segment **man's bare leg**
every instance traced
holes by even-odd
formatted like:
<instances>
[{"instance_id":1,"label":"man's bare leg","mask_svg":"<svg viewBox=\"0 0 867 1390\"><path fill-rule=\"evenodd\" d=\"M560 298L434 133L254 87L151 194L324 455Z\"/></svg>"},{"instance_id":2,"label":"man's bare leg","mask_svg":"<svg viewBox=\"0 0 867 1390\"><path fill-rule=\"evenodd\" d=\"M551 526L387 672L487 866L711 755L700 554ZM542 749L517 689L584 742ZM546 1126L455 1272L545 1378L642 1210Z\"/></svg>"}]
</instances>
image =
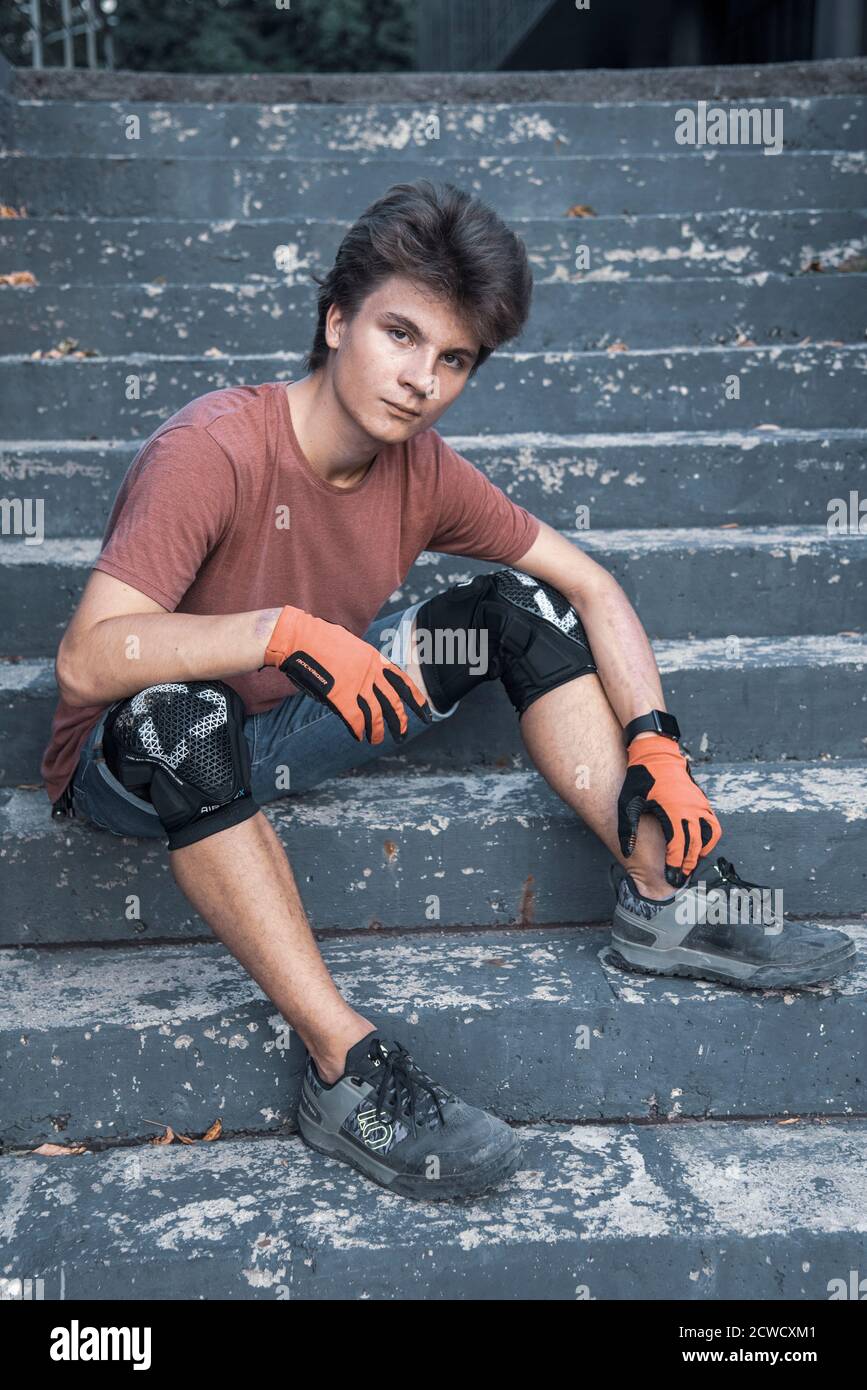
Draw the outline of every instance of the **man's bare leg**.
<instances>
[{"instance_id":1,"label":"man's bare leg","mask_svg":"<svg viewBox=\"0 0 867 1390\"><path fill-rule=\"evenodd\" d=\"M306 1044L324 1081L330 1084L344 1073L346 1051L376 1027L342 998L327 969L311 931L286 854L267 818L261 811L248 820L172 852L169 857L176 882L197 911L268 996Z\"/></svg>"},{"instance_id":2,"label":"man's bare leg","mask_svg":"<svg viewBox=\"0 0 867 1390\"><path fill-rule=\"evenodd\" d=\"M536 700L521 717L521 735L534 764L551 787L586 822L629 873L645 897L668 898L675 892L664 877L666 843L661 826L654 816L645 813L640 819L635 850L627 860L622 854L618 838L617 801L626 774L627 758L620 724L608 700L599 677L592 672L545 693Z\"/></svg>"},{"instance_id":3,"label":"man's bare leg","mask_svg":"<svg viewBox=\"0 0 867 1390\"><path fill-rule=\"evenodd\" d=\"M651 814L641 816L635 850L627 860L621 853L617 828L617 802L626 773L627 761L620 724L608 700L599 677L591 672L539 696L521 718L521 736L535 766L558 794L600 838L620 864L626 867L641 892L647 897L668 898L676 891L665 880L665 839L659 822ZM405 668L422 691L427 694L421 669L413 656Z\"/></svg>"}]
</instances>

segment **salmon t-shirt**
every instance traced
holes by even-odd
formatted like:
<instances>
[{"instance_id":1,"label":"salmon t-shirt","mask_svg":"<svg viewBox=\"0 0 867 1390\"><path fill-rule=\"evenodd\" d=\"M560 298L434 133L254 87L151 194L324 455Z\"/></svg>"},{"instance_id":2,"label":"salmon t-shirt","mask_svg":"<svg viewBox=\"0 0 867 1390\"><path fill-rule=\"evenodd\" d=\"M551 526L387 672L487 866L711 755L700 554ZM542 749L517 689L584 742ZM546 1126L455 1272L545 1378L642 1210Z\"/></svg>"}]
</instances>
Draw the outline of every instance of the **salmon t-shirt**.
<instances>
[{"instance_id":1,"label":"salmon t-shirt","mask_svg":"<svg viewBox=\"0 0 867 1390\"><path fill-rule=\"evenodd\" d=\"M315 473L295 435L284 381L215 390L193 400L162 424L139 448L117 493L95 566L143 593L169 611L212 616L290 604L362 636L389 596L400 587L419 554L427 549L511 565L524 555L539 534L540 520L514 502L430 428L401 443L383 445L361 481L342 489ZM72 707L59 698L40 770L53 803L73 776L85 738L107 705ZM247 715L268 710L298 689L277 667L224 678L243 698Z\"/></svg>"}]
</instances>

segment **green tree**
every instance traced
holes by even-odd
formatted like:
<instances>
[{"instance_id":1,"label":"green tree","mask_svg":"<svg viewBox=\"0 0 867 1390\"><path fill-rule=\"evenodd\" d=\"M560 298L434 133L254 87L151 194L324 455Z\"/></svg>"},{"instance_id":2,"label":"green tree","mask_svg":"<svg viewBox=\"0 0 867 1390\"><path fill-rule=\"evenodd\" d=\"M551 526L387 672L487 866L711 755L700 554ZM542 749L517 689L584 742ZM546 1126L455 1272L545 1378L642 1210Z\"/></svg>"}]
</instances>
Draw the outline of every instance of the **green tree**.
<instances>
[{"instance_id":1,"label":"green tree","mask_svg":"<svg viewBox=\"0 0 867 1390\"><path fill-rule=\"evenodd\" d=\"M113 28L116 67L136 71L236 73L241 72L368 72L412 70L415 63L415 8L419 0L281 0L287 8L278 8L279 0L117 0L117 23ZM22 10L15 9L3 41L3 52L14 64L28 65L31 58L23 43L27 22ZM51 0L43 0L44 26L48 28L58 21ZM58 64L61 52L56 45L45 54L47 64ZM84 65L83 39L78 40L76 62Z\"/></svg>"}]
</instances>

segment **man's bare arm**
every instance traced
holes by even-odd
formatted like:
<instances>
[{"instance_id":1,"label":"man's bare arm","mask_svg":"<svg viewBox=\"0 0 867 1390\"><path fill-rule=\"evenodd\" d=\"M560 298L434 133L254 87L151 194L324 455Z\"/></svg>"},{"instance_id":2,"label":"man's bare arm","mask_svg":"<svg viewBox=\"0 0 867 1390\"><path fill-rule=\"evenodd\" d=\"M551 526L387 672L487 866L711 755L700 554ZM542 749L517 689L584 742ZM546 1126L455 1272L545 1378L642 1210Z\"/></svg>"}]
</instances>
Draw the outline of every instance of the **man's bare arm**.
<instances>
[{"instance_id":1,"label":"man's bare arm","mask_svg":"<svg viewBox=\"0 0 867 1390\"><path fill-rule=\"evenodd\" d=\"M224 615L202 616L169 612L141 592L102 571L94 570L59 648L55 668L58 687L65 701L73 706L105 705L151 685L172 680L213 679L256 671L263 665L266 644L282 609L278 607Z\"/></svg>"}]
</instances>

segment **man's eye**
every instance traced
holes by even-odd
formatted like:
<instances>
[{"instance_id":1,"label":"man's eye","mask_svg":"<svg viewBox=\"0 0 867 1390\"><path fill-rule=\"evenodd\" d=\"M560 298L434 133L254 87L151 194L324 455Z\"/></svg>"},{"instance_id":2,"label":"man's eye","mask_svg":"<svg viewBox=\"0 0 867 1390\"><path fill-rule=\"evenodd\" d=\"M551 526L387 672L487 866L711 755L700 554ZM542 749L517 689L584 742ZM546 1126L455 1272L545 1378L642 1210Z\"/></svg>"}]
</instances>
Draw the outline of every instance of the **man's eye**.
<instances>
[{"instance_id":1,"label":"man's eye","mask_svg":"<svg viewBox=\"0 0 867 1390\"><path fill-rule=\"evenodd\" d=\"M453 353L444 354L444 358L452 358L454 365L458 368L463 368L463 359ZM402 334L404 338L408 337L406 330L398 328L393 328L386 330L390 333L395 334Z\"/></svg>"}]
</instances>

